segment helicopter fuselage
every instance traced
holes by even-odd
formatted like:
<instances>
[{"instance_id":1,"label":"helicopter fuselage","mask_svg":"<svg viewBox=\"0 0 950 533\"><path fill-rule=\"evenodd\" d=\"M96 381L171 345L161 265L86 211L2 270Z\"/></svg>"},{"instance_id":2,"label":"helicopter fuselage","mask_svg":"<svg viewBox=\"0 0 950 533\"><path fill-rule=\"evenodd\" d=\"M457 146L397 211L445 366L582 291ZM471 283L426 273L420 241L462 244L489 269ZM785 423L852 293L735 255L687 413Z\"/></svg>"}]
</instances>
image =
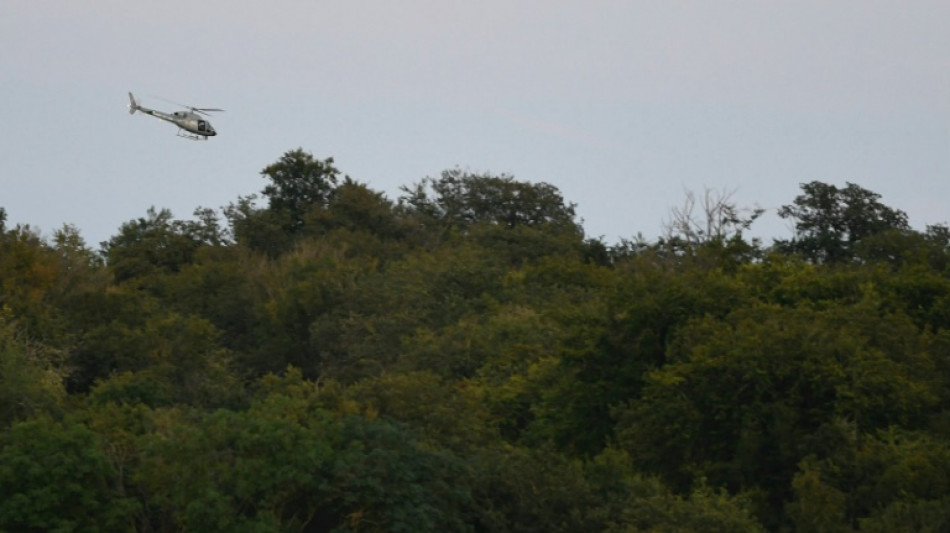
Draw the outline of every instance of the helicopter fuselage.
<instances>
[{"instance_id":1,"label":"helicopter fuselage","mask_svg":"<svg viewBox=\"0 0 950 533\"><path fill-rule=\"evenodd\" d=\"M170 113L166 113L159 111L146 108L139 106L138 111L147 114L174 124L184 130L193 134L205 137L215 136L216 132L210 123L199 115L195 113L182 111Z\"/></svg>"}]
</instances>

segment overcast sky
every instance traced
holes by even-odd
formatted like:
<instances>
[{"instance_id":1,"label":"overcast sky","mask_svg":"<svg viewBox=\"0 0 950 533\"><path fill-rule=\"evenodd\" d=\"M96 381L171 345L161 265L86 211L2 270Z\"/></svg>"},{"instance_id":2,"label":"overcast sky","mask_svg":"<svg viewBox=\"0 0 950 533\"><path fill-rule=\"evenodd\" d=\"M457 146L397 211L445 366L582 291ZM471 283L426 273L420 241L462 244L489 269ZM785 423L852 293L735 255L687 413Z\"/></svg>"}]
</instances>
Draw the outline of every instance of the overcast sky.
<instances>
[{"instance_id":1,"label":"overcast sky","mask_svg":"<svg viewBox=\"0 0 950 533\"><path fill-rule=\"evenodd\" d=\"M218 208L265 187L259 171L298 146L320 158L333 157L342 172L395 200L401 187L455 167L555 185L577 209L588 235L612 242L641 233L650 240L660 235L671 208L681 205L687 191L735 191L731 199L742 207L760 206L770 211L752 230L767 239L791 237L789 225L774 215L775 209L794 200L802 182L855 183L880 194L884 204L907 212L914 228L950 220L950 1L756 1L696 0L619 1L275 0L270 2L77 0L0 0L0 202L11 223L29 224L47 236L66 223L75 225L92 248L116 233L122 222L144 216L148 207L169 208L177 218L189 219L197 206ZM170 111L176 108L156 97L195 106L227 109L211 120L219 135L204 143L177 138L174 126L127 110L127 91L134 91L145 106Z\"/></svg>"}]
</instances>

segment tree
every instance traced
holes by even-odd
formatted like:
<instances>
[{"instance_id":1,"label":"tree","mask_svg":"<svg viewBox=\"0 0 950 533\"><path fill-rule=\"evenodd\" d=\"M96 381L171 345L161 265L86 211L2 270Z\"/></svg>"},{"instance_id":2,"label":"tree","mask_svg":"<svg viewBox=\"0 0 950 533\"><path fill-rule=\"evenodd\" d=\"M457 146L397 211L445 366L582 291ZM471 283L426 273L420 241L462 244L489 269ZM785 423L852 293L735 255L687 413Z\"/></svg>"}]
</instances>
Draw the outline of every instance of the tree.
<instances>
[{"instance_id":1,"label":"tree","mask_svg":"<svg viewBox=\"0 0 950 533\"><path fill-rule=\"evenodd\" d=\"M61 316L58 308L51 304L50 294L55 291L60 265L55 253L46 245L37 232L26 226L18 225L0 234L0 313L9 312L11 319L16 321L17 327L36 339L51 340L59 329Z\"/></svg>"},{"instance_id":2,"label":"tree","mask_svg":"<svg viewBox=\"0 0 950 533\"><path fill-rule=\"evenodd\" d=\"M95 387L94 392L100 399L121 402L143 403L150 406L179 405L219 406L232 402L241 391L234 386L239 382L230 372L229 353L219 345L220 333L205 319L172 315L151 317L140 330L130 333L140 350L131 361L113 361L116 365L127 363L114 369L113 374Z\"/></svg>"},{"instance_id":3,"label":"tree","mask_svg":"<svg viewBox=\"0 0 950 533\"><path fill-rule=\"evenodd\" d=\"M801 462L800 471L793 477L792 486L795 496L794 500L786 506L786 511L796 527L796 531L823 533L845 533L852 530L847 525L846 513L847 509L847 494L835 487L823 478L821 469L816 466L812 456Z\"/></svg>"},{"instance_id":4,"label":"tree","mask_svg":"<svg viewBox=\"0 0 950 533\"><path fill-rule=\"evenodd\" d=\"M184 221L183 226L188 234L203 245L215 247L230 244L226 230L221 228L219 215L214 209L199 207L193 213L197 220L193 221Z\"/></svg>"},{"instance_id":5,"label":"tree","mask_svg":"<svg viewBox=\"0 0 950 533\"><path fill-rule=\"evenodd\" d=\"M533 533L596 531L601 530L593 526L584 512L599 503L586 480L580 462L544 449L533 449L518 447L500 446L486 449L472 458L474 466L472 490L476 505L474 521L480 531L506 533L520 532Z\"/></svg>"},{"instance_id":6,"label":"tree","mask_svg":"<svg viewBox=\"0 0 950 533\"><path fill-rule=\"evenodd\" d=\"M239 196L237 203L231 203L223 209L224 215L228 222L230 234L235 242L254 251L262 252L271 257L276 257L291 247L294 238L285 231L286 218L271 210L258 208L255 204L258 195Z\"/></svg>"},{"instance_id":7,"label":"tree","mask_svg":"<svg viewBox=\"0 0 950 533\"><path fill-rule=\"evenodd\" d=\"M936 402L935 370L924 339L905 315L880 311L871 294L855 305L826 304L827 309L781 308L769 305L747 306L722 319L697 319L678 332L670 347L668 364L647 374L647 383L641 396L616 411L618 440L644 466L682 489L699 476L735 491L757 487L767 492L771 515L778 518L799 462L809 454L821 452L821 435L844 419L862 433L892 426L919 427ZM809 477L799 480L808 487Z\"/></svg>"},{"instance_id":8,"label":"tree","mask_svg":"<svg viewBox=\"0 0 950 533\"><path fill-rule=\"evenodd\" d=\"M287 152L275 163L265 168L260 173L271 181L263 190L263 196L268 199L270 210L285 217L285 230L295 234L303 227L308 212L317 207L326 207L330 195L338 180L339 171L333 165L333 159L317 160L309 153L299 148Z\"/></svg>"},{"instance_id":9,"label":"tree","mask_svg":"<svg viewBox=\"0 0 950 533\"><path fill-rule=\"evenodd\" d=\"M733 192L706 190L701 198L691 191L687 191L683 206L671 208L670 220L665 223L664 234L655 245L648 246L640 253L651 253L659 260L681 268L723 269L733 271L761 255L759 239L745 240L744 234L765 210L760 208L748 209L739 208L731 199ZM630 247L630 243L624 243L624 247Z\"/></svg>"},{"instance_id":10,"label":"tree","mask_svg":"<svg viewBox=\"0 0 950 533\"><path fill-rule=\"evenodd\" d=\"M55 363L59 362L56 351L35 344L31 345L23 339L18 338L14 326L9 320L9 308L0 306L0 431L14 421L29 419L45 413L59 413L65 396L65 390L63 386L63 372Z\"/></svg>"},{"instance_id":11,"label":"tree","mask_svg":"<svg viewBox=\"0 0 950 533\"><path fill-rule=\"evenodd\" d=\"M109 266L113 269L117 282L138 278L142 279L151 277L156 274L175 273L191 261L196 251L202 244L202 239L192 232L200 226L190 225L182 221L173 219L171 211L167 209L157 210L153 207L148 209L146 217L127 222L120 227L120 233L101 245Z\"/></svg>"},{"instance_id":12,"label":"tree","mask_svg":"<svg viewBox=\"0 0 950 533\"><path fill-rule=\"evenodd\" d=\"M780 217L795 220L796 237L789 241L776 241L780 248L788 251L800 253L815 263L833 263L851 260L854 256L854 246L863 239L890 230L907 231L909 227L906 213L891 208L879 202L880 195L849 182L844 188L816 181L800 185L804 193L795 198L793 205L784 205L778 212Z\"/></svg>"},{"instance_id":13,"label":"tree","mask_svg":"<svg viewBox=\"0 0 950 533\"><path fill-rule=\"evenodd\" d=\"M453 228L464 231L476 224L490 224L510 229L521 226L544 227L551 231L580 232L580 227L575 221L574 204L566 203L557 188L547 183L520 182L508 175L495 176L474 174L458 169L443 171L440 179L426 178L410 188L403 187L404 196L400 200L411 212L438 221L446 229Z\"/></svg>"},{"instance_id":14,"label":"tree","mask_svg":"<svg viewBox=\"0 0 950 533\"><path fill-rule=\"evenodd\" d=\"M734 192L705 189L701 199L697 199L696 194L687 190L683 206L671 208L671 220L666 223L664 239L668 241L681 240L692 246L702 243L717 242L723 243L735 239L741 239L743 234L764 211L761 207L749 210L737 207L731 199Z\"/></svg>"},{"instance_id":15,"label":"tree","mask_svg":"<svg viewBox=\"0 0 950 533\"><path fill-rule=\"evenodd\" d=\"M829 434L822 435L823 449L803 459L793 481L794 499L785 508L796 525L796 531L852 531L852 525L860 525L860 531L878 532L945 531L950 524L950 449L947 442L928 433L907 431L894 427L871 434L856 433L852 424L847 436L828 439Z\"/></svg>"},{"instance_id":16,"label":"tree","mask_svg":"<svg viewBox=\"0 0 950 533\"><path fill-rule=\"evenodd\" d=\"M70 420L59 422L44 417L16 424L0 436L0 530L21 532L127 530L137 504L115 492L115 473L102 449L97 435L81 423Z\"/></svg>"},{"instance_id":17,"label":"tree","mask_svg":"<svg viewBox=\"0 0 950 533\"><path fill-rule=\"evenodd\" d=\"M313 219L313 223L320 223L328 230L343 228L355 231L363 231L383 237L397 237L401 232L395 216L393 204L382 193L372 190L366 185L346 177L328 196L327 210L319 212Z\"/></svg>"},{"instance_id":18,"label":"tree","mask_svg":"<svg viewBox=\"0 0 950 533\"><path fill-rule=\"evenodd\" d=\"M405 426L384 420L369 421L361 417L350 417L342 421L342 445L335 457L334 470L330 482L330 493L335 496L334 506L344 520L335 531L345 532L398 533L458 531L463 532L473 530L469 524L472 501L471 489L465 478L465 465L459 458L451 454L425 445L414 438Z\"/></svg>"},{"instance_id":19,"label":"tree","mask_svg":"<svg viewBox=\"0 0 950 533\"><path fill-rule=\"evenodd\" d=\"M275 394L245 411L218 410L212 413L181 410L155 411L148 421L151 432L139 438L139 463L132 477L134 488L148 504L143 530L172 531L328 531L330 527L319 527L312 522L324 519L330 498L324 489L333 464L332 439L338 438L339 430L323 413L306 409L306 400ZM339 518L334 512L328 519L338 523Z\"/></svg>"},{"instance_id":20,"label":"tree","mask_svg":"<svg viewBox=\"0 0 950 533\"><path fill-rule=\"evenodd\" d=\"M365 379L346 389L345 394L349 406L359 406L368 417L388 418L396 420L412 428L420 441L435 447L465 451L475 449L493 441L496 436L488 427L487 410L477 389L447 381L427 372L407 372L403 373L388 373L376 378Z\"/></svg>"}]
</instances>

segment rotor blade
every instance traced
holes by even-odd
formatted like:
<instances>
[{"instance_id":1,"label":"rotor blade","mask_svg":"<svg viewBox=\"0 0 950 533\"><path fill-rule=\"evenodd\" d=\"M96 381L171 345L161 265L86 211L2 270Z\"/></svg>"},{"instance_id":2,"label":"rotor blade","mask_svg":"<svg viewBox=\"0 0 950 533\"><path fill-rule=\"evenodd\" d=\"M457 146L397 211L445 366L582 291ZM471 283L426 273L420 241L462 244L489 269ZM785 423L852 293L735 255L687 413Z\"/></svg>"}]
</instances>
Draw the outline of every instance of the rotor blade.
<instances>
[{"instance_id":1,"label":"rotor blade","mask_svg":"<svg viewBox=\"0 0 950 533\"><path fill-rule=\"evenodd\" d=\"M196 112L200 113L205 114L204 112L223 112L223 109L213 108L199 108L182 104L157 96L152 95L152 97L177 106Z\"/></svg>"},{"instance_id":2,"label":"rotor blade","mask_svg":"<svg viewBox=\"0 0 950 533\"><path fill-rule=\"evenodd\" d=\"M224 111L223 109L209 108L197 108L189 107L188 109L198 114L206 116L211 116L209 112L215 112Z\"/></svg>"},{"instance_id":3,"label":"rotor blade","mask_svg":"<svg viewBox=\"0 0 950 533\"><path fill-rule=\"evenodd\" d=\"M174 101L172 101L162 97L154 95L148 95L149 97L157 99L167 103L175 105L184 108L188 108L190 107L185 105Z\"/></svg>"}]
</instances>

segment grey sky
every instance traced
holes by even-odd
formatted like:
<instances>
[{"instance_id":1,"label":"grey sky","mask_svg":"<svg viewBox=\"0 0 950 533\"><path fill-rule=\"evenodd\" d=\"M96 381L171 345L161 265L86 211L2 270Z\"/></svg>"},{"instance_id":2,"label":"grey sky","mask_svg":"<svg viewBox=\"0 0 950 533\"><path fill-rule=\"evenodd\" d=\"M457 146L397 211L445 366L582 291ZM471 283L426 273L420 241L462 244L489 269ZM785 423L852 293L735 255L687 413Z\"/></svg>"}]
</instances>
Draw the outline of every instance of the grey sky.
<instances>
[{"instance_id":1,"label":"grey sky","mask_svg":"<svg viewBox=\"0 0 950 533\"><path fill-rule=\"evenodd\" d=\"M29 223L47 235L65 223L75 224L92 247L114 234L124 221L143 216L149 206L166 207L184 219L198 206L217 208L264 187L258 171L298 146L320 158L333 157L341 171L396 199L399 188L458 165L476 172L509 173L522 180L550 182L577 206L588 234L611 242L640 233L656 238L671 208L682 203L685 190L735 190L734 202L773 210L753 228L767 238L791 235L773 209L792 202L803 181L854 182L883 195L884 204L907 211L915 227L947 221L950 163L950 3L915 1L584 1L302 1L247 2L0 0L0 203L13 223ZM130 89L150 108L174 109L154 95L191 105L226 108L212 121L220 136L204 143L178 139L173 126L124 110Z\"/></svg>"}]
</instances>

